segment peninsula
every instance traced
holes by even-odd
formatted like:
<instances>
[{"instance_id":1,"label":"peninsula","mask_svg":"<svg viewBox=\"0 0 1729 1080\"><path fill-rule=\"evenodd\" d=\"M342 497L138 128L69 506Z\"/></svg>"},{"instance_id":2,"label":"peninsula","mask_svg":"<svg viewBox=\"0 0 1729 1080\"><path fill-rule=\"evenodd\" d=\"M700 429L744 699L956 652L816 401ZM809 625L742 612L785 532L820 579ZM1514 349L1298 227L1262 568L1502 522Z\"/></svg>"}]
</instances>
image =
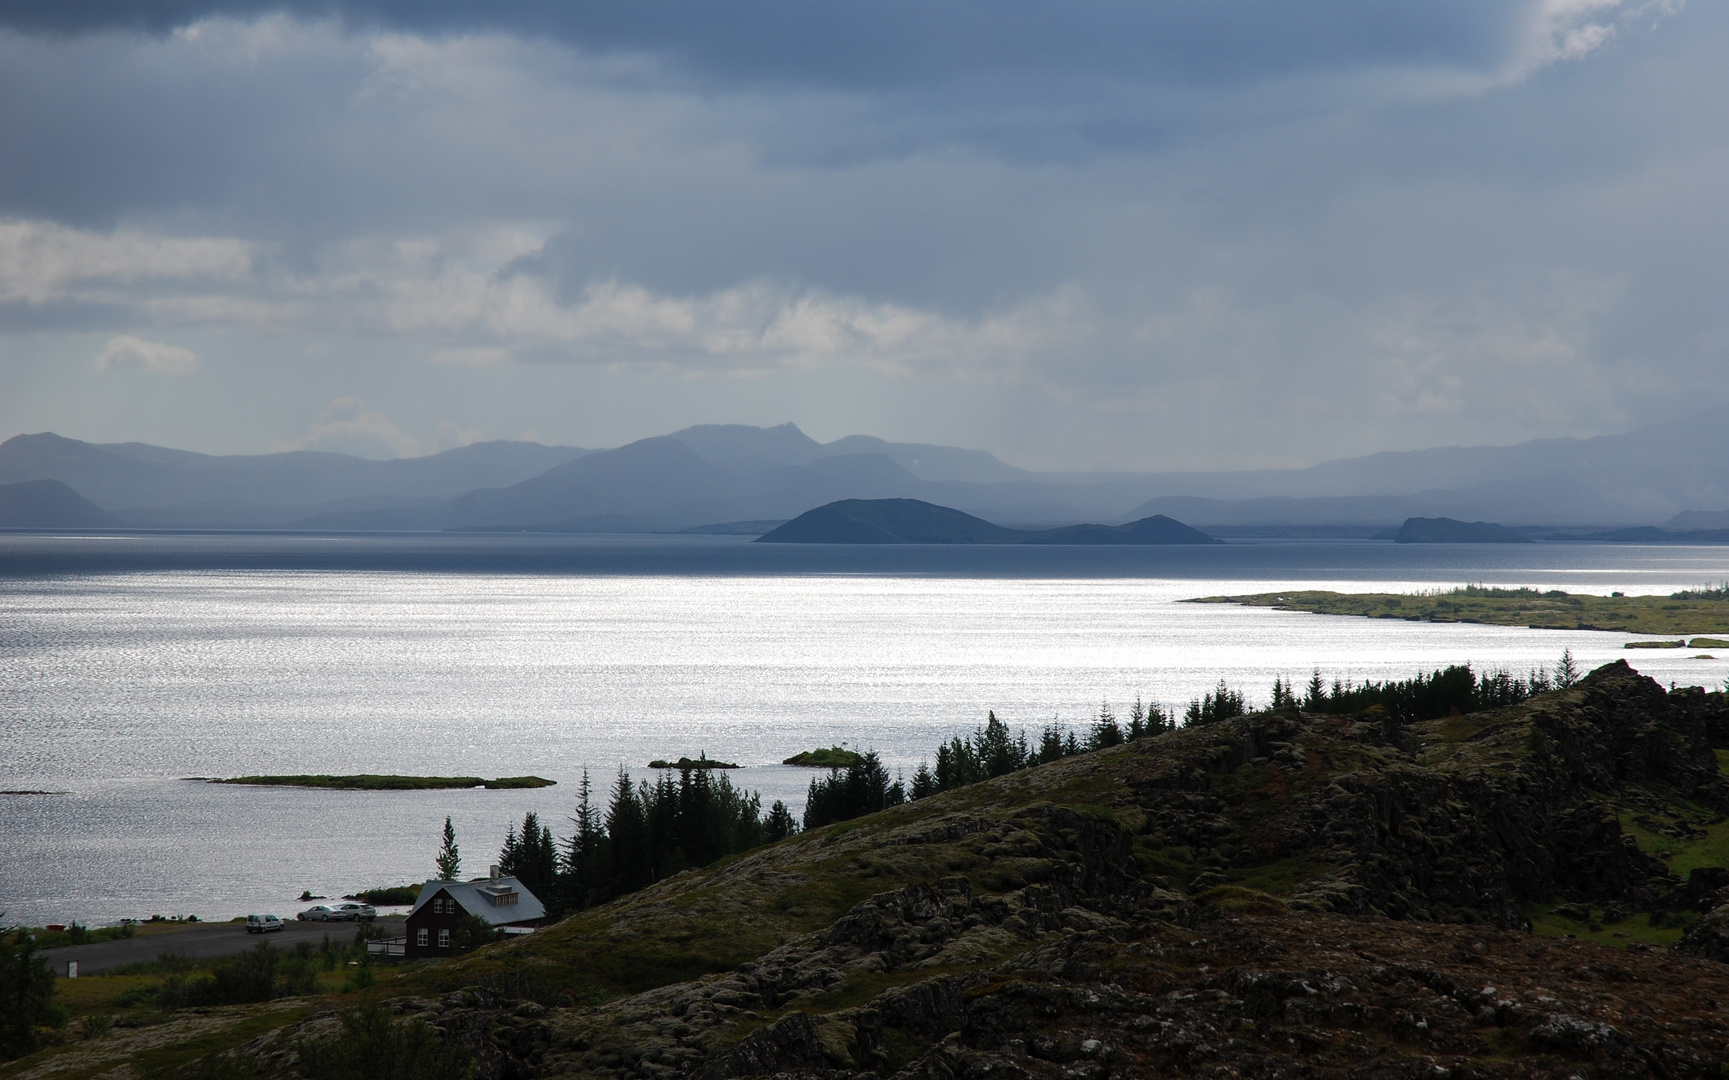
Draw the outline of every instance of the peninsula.
<instances>
[{"instance_id":1,"label":"peninsula","mask_svg":"<svg viewBox=\"0 0 1729 1080\"><path fill-rule=\"evenodd\" d=\"M1443 592L1412 594L1350 594L1327 591L1299 591L1196 598L1189 603L1230 603L1312 613L1437 622L1467 622L1545 629L1603 630L1647 634L1712 634L1729 632L1729 587L1690 589L1667 596L1599 596L1552 591L1465 586Z\"/></svg>"},{"instance_id":2,"label":"peninsula","mask_svg":"<svg viewBox=\"0 0 1729 1080\"><path fill-rule=\"evenodd\" d=\"M341 775L301 774L297 775L256 775L210 780L211 783L257 786L281 786L349 790L416 790L459 789L481 787L492 790L527 789L554 786L556 781L533 776L511 777L488 779L470 776L458 777L431 777L371 774Z\"/></svg>"},{"instance_id":3,"label":"peninsula","mask_svg":"<svg viewBox=\"0 0 1729 1080\"><path fill-rule=\"evenodd\" d=\"M1029 545L1187 545L1218 544L1223 542L1159 513L1123 525L1081 524L1045 530L1014 529L996 524L952 508L913 499L850 499L833 502L809 511L756 539L760 543Z\"/></svg>"}]
</instances>

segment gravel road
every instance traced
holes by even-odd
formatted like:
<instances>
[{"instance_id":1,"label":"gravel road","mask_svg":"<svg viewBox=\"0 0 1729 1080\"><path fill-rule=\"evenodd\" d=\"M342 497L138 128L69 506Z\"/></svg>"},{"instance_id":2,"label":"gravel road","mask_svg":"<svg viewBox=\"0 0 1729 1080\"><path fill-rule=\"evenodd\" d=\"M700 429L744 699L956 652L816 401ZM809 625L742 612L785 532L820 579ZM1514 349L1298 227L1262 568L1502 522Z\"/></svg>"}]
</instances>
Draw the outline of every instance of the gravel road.
<instances>
[{"instance_id":1,"label":"gravel road","mask_svg":"<svg viewBox=\"0 0 1729 1080\"><path fill-rule=\"evenodd\" d=\"M48 959L56 974L65 977L69 961L78 960L80 975L90 975L135 962L153 960L166 951L198 959L238 954L266 939L280 949L289 949L302 940L317 945L328 932L334 941L351 942L357 925L349 922L324 923L288 921L283 931L260 935L247 933L243 923L198 923L168 932L143 935L127 939L43 950L38 954ZM374 921L390 938L404 935L404 916L382 916Z\"/></svg>"}]
</instances>

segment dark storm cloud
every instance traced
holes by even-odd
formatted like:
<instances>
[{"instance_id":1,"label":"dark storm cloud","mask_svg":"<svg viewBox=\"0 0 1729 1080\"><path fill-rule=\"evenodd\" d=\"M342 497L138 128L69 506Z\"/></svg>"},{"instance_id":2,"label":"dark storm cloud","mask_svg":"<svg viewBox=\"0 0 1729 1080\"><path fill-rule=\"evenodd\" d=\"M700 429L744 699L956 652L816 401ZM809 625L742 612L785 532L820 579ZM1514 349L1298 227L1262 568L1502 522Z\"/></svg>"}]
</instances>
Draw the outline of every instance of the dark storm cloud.
<instances>
[{"instance_id":1,"label":"dark storm cloud","mask_svg":"<svg viewBox=\"0 0 1729 1080\"><path fill-rule=\"evenodd\" d=\"M0 23L27 31L73 35L108 30L168 31L213 16L249 18L276 12L428 34L491 31L550 38L591 50L647 52L669 56L693 74L724 82L783 82L863 88L927 84L962 75L1058 73L1157 81L1198 82L1276 77L1312 70L1368 65L1491 66L1505 58L1520 10L1509 3L1420 0L1391 4L1376 0L1169 0L1131 4L1118 0L1002 0L935 3L925 0L751 0L725 3L679 0L614 3L554 0L479 5L468 0L433 0L273 3L248 0L27 0L0 8Z\"/></svg>"}]
</instances>

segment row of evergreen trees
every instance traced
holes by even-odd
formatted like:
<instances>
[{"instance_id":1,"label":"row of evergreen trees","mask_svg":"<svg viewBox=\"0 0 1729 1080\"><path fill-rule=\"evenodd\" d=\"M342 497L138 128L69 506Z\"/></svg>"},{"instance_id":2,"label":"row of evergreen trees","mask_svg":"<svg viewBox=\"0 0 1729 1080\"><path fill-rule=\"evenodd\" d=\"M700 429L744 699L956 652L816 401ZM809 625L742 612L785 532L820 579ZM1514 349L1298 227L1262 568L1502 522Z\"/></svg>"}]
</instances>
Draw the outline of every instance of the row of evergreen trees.
<instances>
[{"instance_id":1,"label":"row of evergreen trees","mask_svg":"<svg viewBox=\"0 0 1729 1080\"><path fill-rule=\"evenodd\" d=\"M1394 723L1401 725L1444 717L1454 712L1464 714L1515 705L1539 694L1572 686L1581 676L1569 650L1565 651L1552 672L1537 668L1522 678L1503 671L1479 675L1468 665L1456 665L1403 680L1371 681L1358 685L1334 679L1328 687L1317 669L1312 675L1300 699L1293 685L1275 679L1271 709L1293 709L1331 715L1350 715L1379 705Z\"/></svg>"},{"instance_id":2,"label":"row of evergreen trees","mask_svg":"<svg viewBox=\"0 0 1729 1080\"><path fill-rule=\"evenodd\" d=\"M776 801L764 815L759 794L737 790L724 774L703 767L662 771L654 782L636 781L621 767L603 807L598 804L586 770L581 780L572 836L561 842L532 810L508 832L498 862L501 872L517 879L555 914L585 908L642 888L652 882L792 834L799 827L785 803Z\"/></svg>"},{"instance_id":3,"label":"row of evergreen trees","mask_svg":"<svg viewBox=\"0 0 1729 1080\"><path fill-rule=\"evenodd\" d=\"M1035 746L1024 730L1012 736L1007 726L989 711L986 722L969 736L957 736L936 748L934 769L928 762L921 762L911 782L910 796L915 799L999 776L1036 765L1161 734L1174 729L1176 720L1157 705L1146 706L1137 698L1124 725L1105 703L1083 734L1053 722L1042 729Z\"/></svg>"},{"instance_id":4,"label":"row of evergreen trees","mask_svg":"<svg viewBox=\"0 0 1729 1080\"><path fill-rule=\"evenodd\" d=\"M845 769L831 768L827 777L813 779L809 787L802 827L808 830L873 813L908 801L904 783L898 777L892 781L875 750L869 750Z\"/></svg>"},{"instance_id":5,"label":"row of evergreen trees","mask_svg":"<svg viewBox=\"0 0 1729 1080\"><path fill-rule=\"evenodd\" d=\"M1138 698L1123 726L1106 703L1083 736L1054 724L1044 727L1035 748L1024 730L1016 735L990 711L986 723L969 736L956 736L937 748L934 768L921 761L907 790L898 779L892 782L874 752L852 767L811 782L804 822L807 830L871 813L911 798L918 799L1065 757L1162 734L1178 726L1174 717L1155 704L1148 708ZM1503 671L1479 676L1467 663L1404 679L1356 684L1335 679L1329 687L1316 669L1301 699L1292 684L1279 677L1273 685L1270 707L1336 715L1355 714L1380 705L1392 726L1508 706L1553 689L1571 686L1580 676L1569 649L1550 673L1538 668L1522 679ZM1183 717L1183 726L1209 725L1249 714L1251 708L1245 694L1220 680L1215 688L1190 702Z\"/></svg>"},{"instance_id":6,"label":"row of evergreen trees","mask_svg":"<svg viewBox=\"0 0 1729 1080\"><path fill-rule=\"evenodd\" d=\"M662 771L654 782L636 781L621 767L602 808L595 799L587 773L583 773L572 835L561 842L533 811L508 832L498 863L557 913L602 903L666 877L793 834L801 825L782 801L763 814L759 795L736 790L724 773L695 767ZM1043 727L1035 744L1024 730L1015 734L992 713L971 735L953 737L936 748L934 765L921 761L910 782L892 776L873 750L852 764L811 780L801 827L814 829L1055 760L1163 734L1179 726L1176 715L1137 700L1123 723L1106 704L1082 732L1053 723ZM1502 672L1480 676L1468 665L1457 665L1407 679L1357 684L1335 679L1329 685L1316 670L1302 693L1282 678L1274 680L1270 707L1336 715L1355 714L1379 705L1392 726L1505 706L1577 681L1579 675L1569 651L1551 673L1538 670L1521 679ZM1222 681L1189 704L1180 722L1186 726L1208 725L1248 714L1251 706L1245 694ZM449 820L437 870L442 878L455 878L458 858Z\"/></svg>"}]
</instances>

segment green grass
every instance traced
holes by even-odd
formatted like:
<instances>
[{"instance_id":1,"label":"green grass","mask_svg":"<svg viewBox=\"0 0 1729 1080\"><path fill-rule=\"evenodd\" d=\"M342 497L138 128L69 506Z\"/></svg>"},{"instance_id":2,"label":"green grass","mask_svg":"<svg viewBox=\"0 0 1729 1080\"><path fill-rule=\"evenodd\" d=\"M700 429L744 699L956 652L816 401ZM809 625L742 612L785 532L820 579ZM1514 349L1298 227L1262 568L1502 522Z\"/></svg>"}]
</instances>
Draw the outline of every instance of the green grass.
<instances>
[{"instance_id":1,"label":"green grass","mask_svg":"<svg viewBox=\"0 0 1729 1080\"><path fill-rule=\"evenodd\" d=\"M1695 868L1729 866L1729 820L1714 820L1717 816L1702 808L1661 816L1645 811L1622 810L1619 815L1623 831L1634 837L1643 851L1663 859L1670 872L1684 879ZM1664 835L1639 823L1640 819L1656 822L1660 825L1685 824L1693 835L1681 838ZM1720 750L1716 754L1722 756L1727 752Z\"/></svg>"},{"instance_id":2,"label":"green grass","mask_svg":"<svg viewBox=\"0 0 1729 1080\"><path fill-rule=\"evenodd\" d=\"M1297 884L1306 881L1329 876L1337 871L1337 867L1331 864L1303 858L1287 858L1256 867L1228 872L1234 883L1245 888L1275 896L1289 896Z\"/></svg>"},{"instance_id":3,"label":"green grass","mask_svg":"<svg viewBox=\"0 0 1729 1080\"><path fill-rule=\"evenodd\" d=\"M411 776L376 774L334 775L312 774L291 775L255 775L213 780L214 783L259 786L281 786L352 790L419 790L456 789L482 787L493 790L542 788L555 785L557 781L531 776L498 778L491 780L471 776L462 777Z\"/></svg>"},{"instance_id":4,"label":"green grass","mask_svg":"<svg viewBox=\"0 0 1729 1080\"><path fill-rule=\"evenodd\" d=\"M1661 928L1652 926L1648 917L1643 913L1632 914L1618 924L1601 924L1602 908L1593 908L1591 921L1563 915L1555 910L1557 905L1540 904L1527 906L1523 911L1532 924L1533 933L1538 936L1558 938L1570 935L1576 938L1622 948L1635 944L1665 948L1671 946L1681 938L1685 925L1692 917L1669 918Z\"/></svg>"},{"instance_id":5,"label":"green grass","mask_svg":"<svg viewBox=\"0 0 1729 1080\"><path fill-rule=\"evenodd\" d=\"M308 1007L282 1010L258 1015L243 1016L236 1023L180 1041L155 1046L132 1055L130 1063L134 1074L147 1080L180 1076L193 1062L205 1056L230 1050L269 1032L296 1022L311 1014L315 1010Z\"/></svg>"},{"instance_id":6,"label":"green grass","mask_svg":"<svg viewBox=\"0 0 1729 1080\"><path fill-rule=\"evenodd\" d=\"M138 930L133 926L117 927L86 928L76 935L71 929L55 930L33 927L26 929L38 950L55 948L75 944L86 944L123 939L136 936ZM73 940L79 936L82 940Z\"/></svg>"},{"instance_id":7,"label":"green grass","mask_svg":"<svg viewBox=\"0 0 1729 1080\"><path fill-rule=\"evenodd\" d=\"M1440 622L1468 622L1536 628L1589 629L1651 634L1692 634L1729 632L1729 598L1715 590L1671 596L1598 596L1526 589L1489 589L1469 586L1443 593L1401 594L1348 594L1326 591L1300 591L1197 598L1197 603L1233 603L1315 613Z\"/></svg>"}]
</instances>

